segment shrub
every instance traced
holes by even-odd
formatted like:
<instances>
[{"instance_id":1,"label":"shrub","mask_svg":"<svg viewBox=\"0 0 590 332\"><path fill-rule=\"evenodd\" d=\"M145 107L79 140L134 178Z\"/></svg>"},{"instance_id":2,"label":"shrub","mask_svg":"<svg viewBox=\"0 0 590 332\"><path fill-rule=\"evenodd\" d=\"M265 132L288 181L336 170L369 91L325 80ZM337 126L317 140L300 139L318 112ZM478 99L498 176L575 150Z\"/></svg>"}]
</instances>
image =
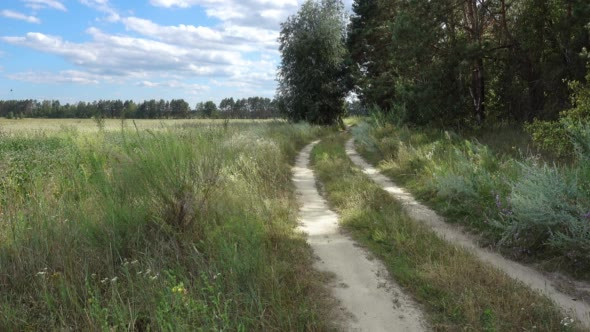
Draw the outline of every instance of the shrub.
<instances>
[{"instance_id":1,"label":"shrub","mask_svg":"<svg viewBox=\"0 0 590 332\"><path fill-rule=\"evenodd\" d=\"M510 210L503 214L504 235L500 243L514 245L533 250L541 250L548 249L549 251L565 253L569 258L581 258L588 259L590 250L590 202L588 192L584 190L584 183L589 180L581 178L579 169L563 169L555 166L539 165L532 163L521 163L521 175L513 182L509 198Z\"/></svg>"},{"instance_id":2,"label":"shrub","mask_svg":"<svg viewBox=\"0 0 590 332\"><path fill-rule=\"evenodd\" d=\"M571 97L571 101L573 108L560 113L560 117L558 121L540 121L536 120L532 123L525 126L525 129L532 135L534 142L544 149L555 153L559 156L565 156L569 157L574 156L575 148L579 148L579 141L577 141L581 133L587 132L584 128L590 127L590 70L586 77L586 82L582 83L577 81L570 82L569 87L572 92ZM587 148L584 153L590 152Z\"/></svg>"},{"instance_id":3,"label":"shrub","mask_svg":"<svg viewBox=\"0 0 590 332\"><path fill-rule=\"evenodd\" d=\"M401 184L410 189L419 199L426 200L451 220L461 222L486 233L486 239L502 246L545 257L566 257L571 267L588 263L590 259L590 193L590 126L582 126L570 131L571 150L576 151L578 162L565 166L548 165L535 157L522 157L496 154L489 146L480 144L477 140L466 140L453 133L421 128L417 130L374 122L371 127L361 126L352 132L357 137L361 152L376 149L372 154L364 153ZM396 154L391 153L392 147L383 142L396 142Z\"/></svg>"}]
</instances>

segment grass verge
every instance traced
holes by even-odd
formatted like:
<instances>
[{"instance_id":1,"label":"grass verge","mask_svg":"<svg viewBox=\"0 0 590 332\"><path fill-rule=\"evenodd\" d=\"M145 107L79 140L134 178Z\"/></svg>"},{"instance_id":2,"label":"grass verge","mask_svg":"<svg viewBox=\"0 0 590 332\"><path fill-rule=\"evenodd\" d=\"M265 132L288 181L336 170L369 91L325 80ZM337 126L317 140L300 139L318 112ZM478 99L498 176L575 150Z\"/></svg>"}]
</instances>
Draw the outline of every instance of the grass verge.
<instances>
[{"instance_id":1,"label":"grass verge","mask_svg":"<svg viewBox=\"0 0 590 332\"><path fill-rule=\"evenodd\" d=\"M411 220L403 211L397 202L352 165L345 153L344 142L350 137L346 134L338 134L325 139L313 150L312 162L326 197L330 203L341 216L341 224L361 243L385 263L393 278L422 304L434 329L444 331L464 330L469 331L572 331L577 329L549 300L480 261L469 253L445 242L424 226Z\"/></svg>"},{"instance_id":2,"label":"grass verge","mask_svg":"<svg viewBox=\"0 0 590 332\"><path fill-rule=\"evenodd\" d=\"M359 153L419 199L447 218L448 222L459 223L480 234L483 244L494 246L508 258L538 265L542 270L564 272L580 280L590 280L590 164L583 161L557 161L525 149L526 134L513 128L484 134L479 138L466 139L452 132L425 128L419 130L373 121L361 123L353 129Z\"/></svg>"},{"instance_id":3,"label":"grass verge","mask_svg":"<svg viewBox=\"0 0 590 332\"><path fill-rule=\"evenodd\" d=\"M312 258L304 237L295 232L298 207L293 193L290 164L301 147L326 131L316 127L278 123L252 123L221 125L186 124L156 131L142 130L101 131L89 134L70 129L50 133L8 134L0 137L0 293L0 330L158 330L167 331L190 330L323 330L329 328L324 292L319 275L311 270Z\"/></svg>"}]
</instances>

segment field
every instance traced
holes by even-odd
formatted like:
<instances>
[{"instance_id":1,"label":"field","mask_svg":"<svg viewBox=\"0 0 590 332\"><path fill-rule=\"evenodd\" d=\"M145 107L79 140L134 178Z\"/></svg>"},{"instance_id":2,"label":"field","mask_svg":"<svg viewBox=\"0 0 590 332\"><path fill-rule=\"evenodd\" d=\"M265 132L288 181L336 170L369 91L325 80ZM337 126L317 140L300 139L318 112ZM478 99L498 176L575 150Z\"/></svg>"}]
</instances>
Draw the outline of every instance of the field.
<instances>
[{"instance_id":1,"label":"field","mask_svg":"<svg viewBox=\"0 0 590 332\"><path fill-rule=\"evenodd\" d=\"M367 253L382 261L401 290L418 303L429 328L443 331L468 330L497 331L546 330L576 331L580 329L555 303L459 248L438 238L432 231L409 217L397 202L352 165L344 150L344 143L353 136L362 154L452 220L485 234L491 244L502 238L502 230L476 216L503 216L495 196L487 193L496 186L503 198L511 193L504 177L520 178L507 170L530 166L511 161L520 158L508 145L488 137L488 145L463 140L451 133L419 132L360 119L348 119L353 130L342 132L331 128L275 121L171 120L24 120L0 120L0 308L0 330L190 330L196 327L206 330L331 330L340 326L336 303L329 286L340 277L314 269L314 254L296 225L300 211L290 170L299 151L308 143L321 139L310 155L319 189L340 218L340 224ZM575 267L546 249L533 259L571 272ZM452 183L475 186L470 197ZM483 175L504 170L505 177ZM453 153L432 153L433 146ZM576 276L585 276L586 270L578 268ZM554 168L566 171L569 163Z\"/></svg>"},{"instance_id":2,"label":"field","mask_svg":"<svg viewBox=\"0 0 590 332\"><path fill-rule=\"evenodd\" d=\"M192 125L223 124L225 120L207 119L160 119L156 120L148 119L134 119L122 121L118 119L103 119L101 124L93 119L22 119L12 119L0 118L0 131L7 133L42 132L54 132L58 131L71 130L83 132L98 132L101 126L103 130L110 131L119 131L123 127L129 129L133 129L137 128L141 130L152 129L152 130L166 128L173 126ZM281 120L249 120L235 119L230 122L234 123L272 122Z\"/></svg>"},{"instance_id":3,"label":"field","mask_svg":"<svg viewBox=\"0 0 590 332\"><path fill-rule=\"evenodd\" d=\"M299 147L329 130L307 125L292 125L279 122L261 123L243 122L226 124L208 121L137 121L137 130L129 121L123 130L120 121L109 121L101 128L90 120L3 120L0 143L0 330L189 330L197 325L205 330L321 330L327 328L324 291L320 281L323 277L311 269L311 254L303 236L295 231L297 208L290 180L290 166Z\"/></svg>"}]
</instances>

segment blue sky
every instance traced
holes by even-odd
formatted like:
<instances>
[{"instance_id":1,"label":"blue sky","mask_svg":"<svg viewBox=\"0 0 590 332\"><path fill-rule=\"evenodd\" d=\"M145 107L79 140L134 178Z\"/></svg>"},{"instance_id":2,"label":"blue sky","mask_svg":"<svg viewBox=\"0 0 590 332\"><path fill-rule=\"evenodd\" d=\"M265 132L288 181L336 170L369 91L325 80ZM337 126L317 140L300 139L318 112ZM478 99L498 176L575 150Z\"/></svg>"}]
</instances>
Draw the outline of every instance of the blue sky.
<instances>
[{"instance_id":1,"label":"blue sky","mask_svg":"<svg viewBox=\"0 0 590 332\"><path fill-rule=\"evenodd\" d=\"M225 97L274 96L276 85L275 80L279 57L277 40L281 21L295 13L303 0L1 0L0 8L0 99L58 99L63 102L91 101L101 99L131 99L135 100L183 98L192 104L205 100L218 101Z\"/></svg>"}]
</instances>

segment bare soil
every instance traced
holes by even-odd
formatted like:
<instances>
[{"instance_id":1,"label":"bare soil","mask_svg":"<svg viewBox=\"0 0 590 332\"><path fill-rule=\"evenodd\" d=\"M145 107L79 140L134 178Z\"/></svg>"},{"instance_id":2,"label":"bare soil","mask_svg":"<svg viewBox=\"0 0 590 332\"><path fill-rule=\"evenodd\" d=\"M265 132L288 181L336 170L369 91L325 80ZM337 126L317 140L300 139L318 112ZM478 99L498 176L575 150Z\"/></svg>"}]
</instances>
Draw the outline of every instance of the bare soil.
<instances>
[{"instance_id":1,"label":"bare soil","mask_svg":"<svg viewBox=\"0 0 590 332\"><path fill-rule=\"evenodd\" d=\"M314 145L319 142L314 142L303 149L299 155L293 170L293 177L300 205L300 229L308 235L308 241L317 257L314 268L333 275L329 285L332 294L338 301L337 316L341 318L338 327L347 331L427 331L422 314L417 305L411 298L403 293L400 287L389 276L387 271L380 261L371 258L370 254L340 230L337 213L330 210L326 202L317 190L315 176L309 167L310 153Z\"/></svg>"}]
</instances>

